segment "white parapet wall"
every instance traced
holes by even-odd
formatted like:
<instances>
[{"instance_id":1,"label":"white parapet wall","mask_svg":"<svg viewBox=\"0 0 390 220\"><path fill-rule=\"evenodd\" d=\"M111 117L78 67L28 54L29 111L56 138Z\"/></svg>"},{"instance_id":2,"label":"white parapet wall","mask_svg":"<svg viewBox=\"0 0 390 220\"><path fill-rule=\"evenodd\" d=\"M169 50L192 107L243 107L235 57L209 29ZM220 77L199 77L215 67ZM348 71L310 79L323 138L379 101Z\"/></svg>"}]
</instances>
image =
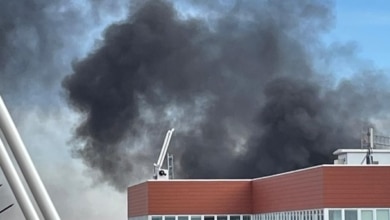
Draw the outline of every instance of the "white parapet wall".
<instances>
[{"instance_id":1,"label":"white parapet wall","mask_svg":"<svg viewBox=\"0 0 390 220\"><path fill-rule=\"evenodd\" d=\"M352 164L350 165L366 164L366 158L368 151L368 149L339 149L332 153L338 157L334 162L336 164ZM371 155L373 159L374 164L390 164L390 149L372 149L371 151Z\"/></svg>"}]
</instances>

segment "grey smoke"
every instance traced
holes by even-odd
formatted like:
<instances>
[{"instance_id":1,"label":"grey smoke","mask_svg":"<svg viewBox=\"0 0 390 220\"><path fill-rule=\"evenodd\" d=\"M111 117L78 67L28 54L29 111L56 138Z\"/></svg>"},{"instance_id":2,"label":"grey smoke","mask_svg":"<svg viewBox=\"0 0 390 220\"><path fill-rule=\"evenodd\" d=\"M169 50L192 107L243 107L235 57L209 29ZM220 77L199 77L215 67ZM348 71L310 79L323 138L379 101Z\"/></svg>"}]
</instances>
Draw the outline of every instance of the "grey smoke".
<instances>
[{"instance_id":1,"label":"grey smoke","mask_svg":"<svg viewBox=\"0 0 390 220\"><path fill-rule=\"evenodd\" d=\"M12 100L19 100L23 97L24 102L38 103L38 105L50 103L58 105L58 96L62 78L66 74L70 71L71 67L70 63L76 58L84 55L83 48L88 48L88 42L90 39L81 42L80 39L85 39L87 34L94 31L107 21L100 18L110 14L107 8L111 10L117 9L115 13L119 14L122 10L118 10L119 5L123 6L123 3L105 3L98 1L94 2L86 0L77 2L60 0L54 1L35 0L31 1L23 0L15 1L0 1L0 8L0 91L2 95L12 97ZM42 101L42 94L46 95L44 101ZM92 16L89 11L94 11Z\"/></svg>"},{"instance_id":2,"label":"grey smoke","mask_svg":"<svg viewBox=\"0 0 390 220\"><path fill-rule=\"evenodd\" d=\"M61 82L64 76L70 72L72 60L82 56L89 50L93 41L98 39L103 26L123 17L123 11L127 11L126 2L115 0L115 4L108 1L101 2L85 0L68 1L60 0L51 1L39 0L16 0L14 1L0 1L0 92L6 103L40 175L62 219L83 219L110 218L119 219L126 216L124 204L126 200L121 194L112 192L112 189L103 186L92 188L90 179L85 176L84 166L69 156L69 147L67 143L75 114L69 110L61 94ZM8 211L1 214L1 219L23 219L23 215L15 200L4 176L0 173L0 182L3 186L0 190L1 203L0 207L10 203L15 203L14 207ZM99 203L107 198L110 192L110 205Z\"/></svg>"},{"instance_id":3,"label":"grey smoke","mask_svg":"<svg viewBox=\"0 0 390 220\"><path fill-rule=\"evenodd\" d=\"M0 5L0 73L2 78L1 83L1 93L6 94L29 92L39 90L39 86L49 89L61 73L56 73L53 67L58 63L58 52L62 49L64 42L63 32L66 25L64 23L69 21L61 20L62 16L77 19L76 14L66 10L60 13L62 3L56 2L49 3L42 1L2 1ZM54 17L55 13L58 17Z\"/></svg>"},{"instance_id":4,"label":"grey smoke","mask_svg":"<svg viewBox=\"0 0 390 220\"><path fill-rule=\"evenodd\" d=\"M345 54L323 44L319 37L331 27L333 19L331 3L324 1L239 1L226 5L214 2L205 3L198 1L171 2L160 0L143 2L125 21L107 27L102 44L85 58L74 63L73 71L63 82L70 103L83 117L74 135L74 153L86 164L98 172L100 179L121 190L125 189L136 171L146 164L152 164L157 158L164 132L171 127L175 127L177 132L173 135L171 151L176 155L177 176L188 178L244 178L255 177L332 161L331 154L337 147L358 147L360 129L384 114L388 107L387 77L372 69L359 69L353 77L335 82L325 69L318 68ZM181 4L188 4L205 13L200 16L191 17L177 10Z\"/></svg>"}]
</instances>

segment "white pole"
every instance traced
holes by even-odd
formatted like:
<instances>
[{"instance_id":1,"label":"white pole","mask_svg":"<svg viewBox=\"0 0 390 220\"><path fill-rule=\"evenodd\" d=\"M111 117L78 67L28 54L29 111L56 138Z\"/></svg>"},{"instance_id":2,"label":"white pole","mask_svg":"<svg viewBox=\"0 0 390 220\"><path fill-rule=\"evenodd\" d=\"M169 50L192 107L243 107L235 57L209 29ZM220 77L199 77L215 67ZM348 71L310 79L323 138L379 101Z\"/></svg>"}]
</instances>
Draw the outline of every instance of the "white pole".
<instances>
[{"instance_id":1,"label":"white pole","mask_svg":"<svg viewBox=\"0 0 390 220\"><path fill-rule=\"evenodd\" d=\"M1 96L0 97L0 127L13 153L16 160L37 203L45 219L52 220L59 220L60 218L50 198L28 153L25 146L9 113Z\"/></svg>"},{"instance_id":2,"label":"white pole","mask_svg":"<svg viewBox=\"0 0 390 220\"><path fill-rule=\"evenodd\" d=\"M164 153L164 149L166 146L167 141L169 136L169 133L172 131L170 130L169 129L166 135L163 143L162 148L160 152L160 154L158 160L156 164L160 167L158 167L160 170L161 166L161 162L165 156Z\"/></svg>"},{"instance_id":3,"label":"white pole","mask_svg":"<svg viewBox=\"0 0 390 220\"><path fill-rule=\"evenodd\" d=\"M166 139L164 142L164 144L162 150L160 154L160 157L157 163L160 169L162 167L164 160L166 156L167 151L170 141L172 134L174 130L173 128L167 132Z\"/></svg>"},{"instance_id":4,"label":"white pole","mask_svg":"<svg viewBox=\"0 0 390 220\"><path fill-rule=\"evenodd\" d=\"M18 203L23 213L25 218L29 220L40 220L37 213L26 191L20 178L19 177L17 172L5 147L1 138L0 139L0 165L9 184Z\"/></svg>"},{"instance_id":5,"label":"white pole","mask_svg":"<svg viewBox=\"0 0 390 220\"><path fill-rule=\"evenodd\" d=\"M373 128L371 128L369 129L370 137L370 148L373 149L374 147L374 133Z\"/></svg>"}]
</instances>

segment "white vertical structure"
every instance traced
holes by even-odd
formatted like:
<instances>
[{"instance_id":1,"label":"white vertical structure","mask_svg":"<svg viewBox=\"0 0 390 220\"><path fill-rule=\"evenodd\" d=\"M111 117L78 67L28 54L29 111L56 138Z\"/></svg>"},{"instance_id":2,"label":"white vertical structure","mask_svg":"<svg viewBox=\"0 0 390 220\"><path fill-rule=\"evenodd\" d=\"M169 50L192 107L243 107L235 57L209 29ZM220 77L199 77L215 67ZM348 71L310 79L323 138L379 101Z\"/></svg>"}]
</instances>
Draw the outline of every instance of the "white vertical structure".
<instances>
[{"instance_id":1,"label":"white vertical structure","mask_svg":"<svg viewBox=\"0 0 390 220\"><path fill-rule=\"evenodd\" d=\"M8 182L23 213L26 219L33 220L39 220L38 215L32 203L14 166L13 165L10 157L1 138L0 139L0 165Z\"/></svg>"},{"instance_id":2,"label":"white vertical structure","mask_svg":"<svg viewBox=\"0 0 390 220\"><path fill-rule=\"evenodd\" d=\"M174 130L173 128L170 130L168 130L167 134L166 134L162 148L158 159L157 163L154 164L154 173L153 178L156 179L168 179L169 177L168 169L162 169L162 166L165 158L172 134Z\"/></svg>"},{"instance_id":3,"label":"white vertical structure","mask_svg":"<svg viewBox=\"0 0 390 220\"><path fill-rule=\"evenodd\" d=\"M370 143L369 148L372 149L374 148L374 131L373 130L375 129L371 128L369 129L369 133Z\"/></svg>"},{"instance_id":4,"label":"white vertical structure","mask_svg":"<svg viewBox=\"0 0 390 220\"><path fill-rule=\"evenodd\" d=\"M3 133L6 140L17 162L36 201L45 219L52 220L59 220L60 218L45 188L41 180L29 155L13 121L9 113L1 96L0 97L0 128Z\"/></svg>"},{"instance_id":5,"label":"white vertical structure","mask_svg":"<svg viewBox=\"0 0 390 220\"><path fill-rule=\"evenodd\" d=\"M365 158L366 164L373 164L374 161L373 160L372 152L374 148L374 129L372 128L370 128L369 131L370 144L368 148L367 154Z\"/></svg>"}]
</instances>

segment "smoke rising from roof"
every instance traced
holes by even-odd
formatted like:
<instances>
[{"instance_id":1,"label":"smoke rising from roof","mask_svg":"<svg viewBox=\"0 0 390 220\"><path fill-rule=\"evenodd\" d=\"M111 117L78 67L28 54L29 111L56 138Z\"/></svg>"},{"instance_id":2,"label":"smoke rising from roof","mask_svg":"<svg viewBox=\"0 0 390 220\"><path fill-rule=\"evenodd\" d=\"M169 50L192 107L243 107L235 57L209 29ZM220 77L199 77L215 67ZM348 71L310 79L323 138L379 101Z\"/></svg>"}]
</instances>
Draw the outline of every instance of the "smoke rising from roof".
<instances>
[{"instance_id":1,"label":"smoke rising from roof","mask_svg":"<svg viewBox=\"0 0 390 220\"><path fill-rule=\"evenodd\" d=\"M204 12L203 16L190 16L182 14L172 3L161 0L143 2L125 21L106 28L103 44L86 58L74 63L73 73L64 80L63 85L67 91L69 103L84 116L75 133L75 155L100 174L100 178L120 190L125 189L130 181L131 175L143 163L152 165L158 154L163 138L163 133L170 127L176 128L170 151L175 153L177 176L188 178L249 178L331 161L331 152L338 147L355 147L359 145L358 137L361 127L367 125L371 119L380 116L387 107L386 100L389 94L384 89L387 81L381 74L374 71L359 72L352 78L334 82L325 70L318 69L319 64L337 58L338 53L322 44L319 36L329 29L333 19L330 3L323 1L239 1L228 6L213 1L205 4L194 1L185 2ZM331 53L333 57L319 56Z\"/></svg>"}]
</instances>

